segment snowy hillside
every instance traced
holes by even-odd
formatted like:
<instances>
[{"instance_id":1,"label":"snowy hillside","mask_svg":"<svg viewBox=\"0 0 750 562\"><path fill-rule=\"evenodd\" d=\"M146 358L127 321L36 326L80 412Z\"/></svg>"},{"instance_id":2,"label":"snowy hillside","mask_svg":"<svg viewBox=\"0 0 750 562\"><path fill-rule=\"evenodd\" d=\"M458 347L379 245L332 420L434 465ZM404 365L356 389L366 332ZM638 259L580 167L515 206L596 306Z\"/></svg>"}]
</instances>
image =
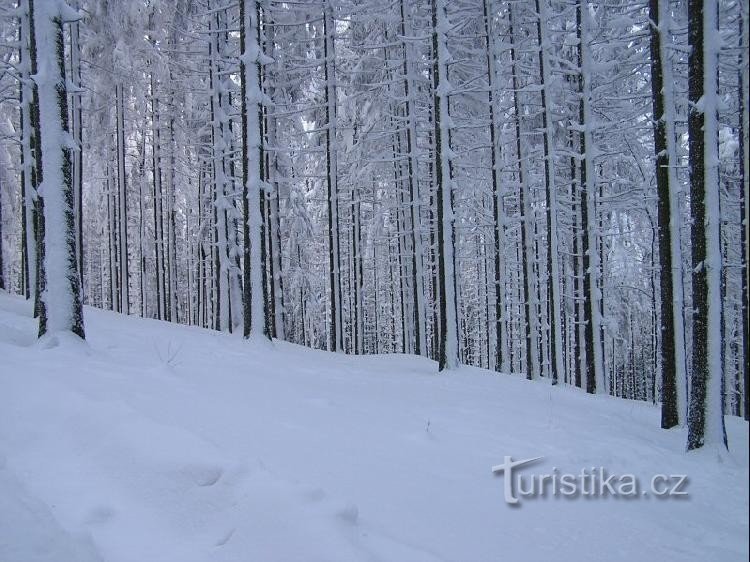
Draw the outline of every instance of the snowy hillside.
<instances>
[{"instance_id":1,"label":"snowy hillside","mask_svg":"<svg viewBox=\"0 0 750 562\"><path fill-rule=\"evenodd\" d=\"M727 418L731 454L720 463L707 451L684 454L685 432L659 430L659 410L646 404L608 398L470 368L439 376L433 362L410 356L353 357L313 351L282 342L259 348L231 335L86 309L87 341L36 341L37 324L26 301L0 293L0 562L50 562L403 561L582 560L663 561L747 560L748 553L748 425L737 418ZM517 508L505 504L502 479L490 470L507 455L520 459L545 456L532 470L578 472L585 467L604 466L614 472L635 474L647 481L656 473L689 475L688 498L525 498Z\"/></svg>"}]
</instances>

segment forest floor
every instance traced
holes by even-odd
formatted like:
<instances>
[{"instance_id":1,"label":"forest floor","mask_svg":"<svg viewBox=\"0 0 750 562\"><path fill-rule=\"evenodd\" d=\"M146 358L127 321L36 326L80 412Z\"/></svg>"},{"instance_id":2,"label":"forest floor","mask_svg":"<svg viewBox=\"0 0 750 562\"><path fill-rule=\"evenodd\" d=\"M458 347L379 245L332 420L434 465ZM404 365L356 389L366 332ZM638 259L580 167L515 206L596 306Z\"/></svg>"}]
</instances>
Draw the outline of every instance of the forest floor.
<instances>
[{"instance_id":1,"label":"forest floor","mask_svg":"<svg viewBox=\"0 0 750 562\"><path fill-rule=\"evenodd\" d=\"M599 396L467 367L438 376L434 362L413 356L349 356L316 351L285 343L251 344L236 336L86 308L86 344L59 338L37 341L30 303L0 292L0 562L46 562L405 561L665 561L748 560L748 423L727 417L730 451L720 459L715 452L684 453L685 430L660 431L657 406ZM544 458L520 474L578 473L586 467L604 467L611 473L636 475L647 488L654 474L689 475L685 498L527 497L514 507L504 500L504 478L491 472L509 454L515 459Z\"/></svg>"}]
</instances>

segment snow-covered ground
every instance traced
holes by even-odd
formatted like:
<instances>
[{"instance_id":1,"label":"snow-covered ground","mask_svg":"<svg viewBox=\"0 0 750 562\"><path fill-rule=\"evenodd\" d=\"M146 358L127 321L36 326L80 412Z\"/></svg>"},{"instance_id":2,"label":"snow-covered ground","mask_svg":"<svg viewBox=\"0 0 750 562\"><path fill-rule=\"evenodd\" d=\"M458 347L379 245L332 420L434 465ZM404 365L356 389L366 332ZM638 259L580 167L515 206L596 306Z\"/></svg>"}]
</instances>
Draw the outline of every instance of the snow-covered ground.
<instances>
[{"instance_id":1,"label":"snow-covered ground","mask_svg":"<svg viewBox=\"0 0 750 562\"><path fill-rule=\"evenodd\" d=\"M436 561L477 562L499 560L746 561L748 554L748 427L745 421L727 417L731 452L719 463L712 453L684 454L685 432L658 430L659 410L649 405L586 395L578 391L469 368L439 376L433 362L412 356L353 357L319 352L284 343L255 347L235 336L86 309L87 343L38 341L28 302L0 293L0 562L55 562ZM647 482L656 473L689 475L688 498L528 498L517 508L504 503L503 479L490 472L507 454L515 458L546 457L526 472L578 471L600 465L615 473L634 473Z\"/></svg>"}]
</instances>

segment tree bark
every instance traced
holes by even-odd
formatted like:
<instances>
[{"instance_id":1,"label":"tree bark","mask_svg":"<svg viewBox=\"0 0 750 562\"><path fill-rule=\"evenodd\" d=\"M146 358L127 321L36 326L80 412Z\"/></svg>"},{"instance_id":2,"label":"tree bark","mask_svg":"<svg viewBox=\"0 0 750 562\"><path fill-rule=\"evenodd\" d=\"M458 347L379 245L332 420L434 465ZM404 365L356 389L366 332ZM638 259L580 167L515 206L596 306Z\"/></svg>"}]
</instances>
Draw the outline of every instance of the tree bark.
<instances>
[{"instance_id":1,"label":"tree bark","mask_svg":"<svg viewBox=\"0 0 750 562\"><path fill-rule=\"evenodd\" d=\"M432 74L434 89L434 139L437 228L438 279L440 292L439 299L440 333L438 357L439 371L455 369L459 364L454 252L455 240L453 204L453 190L450 166L450 149L449 142L450 116L448 103L450 86L447 79L447 62L449 55L446 43L446 33L448 26L446 0L432 0L432 35L433 63Z\"/></svg>"},{"instance_id":2,"label":"tree bark","mask_svg":"<svg viewBox=\"0 0 750 562\"><path fill-rule=\"evenodd\" d=\"M260 36L257 3L249 0L240 0L240 47L241 51L240 66L242 104L241 110L243 142L242 158L243 166L243 226L244 248L244 337L250 339L270 338L267 328L267 302L264 298L263 273L264 264L261 251L262 227L261 199L263 190L262 159L263 151L261 126L262 96L260 81L262 55L259 40Z\"/></svg>"},{"instance_id":3,"label":"tree bark","mask_svg":"<svg viewBox=\"0 0 750 562\"><path fill-rule=\"evenodd\" d=\"M65 74L62 18L59 5L50 0L30 0L33 25L32 33L35 46L32 55L45 71L35 73L39 101L40 149L38 155L41 165L40 185L40 206L43 210L41 249L41 268L39 272L40 303L39 336L68 331L83 339L85 335L78 273L73 201L71 150L65 141L68 132L68 105Z\"/></svg>"},{"instance_id":4,"label":"tree bark","mask_svg":"<svg viewBox=\"0 0 750 562\"><path fill-rule=\"evenodd\" d=\"M726 447L727 443L723 412L721 344L721 266L718 155L717 102L717 52L713 40L705 40L716 33L716 4L711 0L690 0L688 6L688 40L691 48L688 63L688 96L690 104L688 118L691 219L693 306L693 347L690 402L688 417L688 450L701 448L706 445Z\"/></svg>"},{"instance_id":5,"label":"tree bark","mask_svg":"<svg viewBox=\"0 0 750 562\"><path fill-rule=\"evenodd\" d=\"M679 226L678 186L675 172L676 158L674 125L671 108L673 103L672 94L671 73L666 67L671 63L667 58L666 42L668 38L668 6L658 0L649 0L649 15L651 22L651 72L654 142L658 204L658 228L660 267L659 283L660 291L660 325L662 388L661 428L668 429L684 422L686 371L685 365L682 286L682 262Z\"/></svg>"}]
</instances>

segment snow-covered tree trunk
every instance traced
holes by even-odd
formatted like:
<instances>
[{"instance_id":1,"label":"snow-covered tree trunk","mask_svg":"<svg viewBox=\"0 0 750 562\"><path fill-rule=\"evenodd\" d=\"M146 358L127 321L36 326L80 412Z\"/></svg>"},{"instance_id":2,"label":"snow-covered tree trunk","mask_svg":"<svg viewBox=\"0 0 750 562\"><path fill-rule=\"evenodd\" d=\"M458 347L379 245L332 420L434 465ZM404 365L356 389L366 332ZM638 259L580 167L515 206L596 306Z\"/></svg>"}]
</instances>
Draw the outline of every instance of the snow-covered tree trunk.
<instances>
[{"instance_id":1,"label":"snow-covered tree trunk","mask_svg":"<svg viewBox=\"0 0 750 562\"><path fill-rule=\"evenodd\" d=\"M326 166L328 226L329 264L330 321L329 351L338 351L343 349L343 335L340 275L339 236L338 197L338 156L336 136L337 132L337 100L335 58L335 22L330 0L326 0L323 7L324 33L324 70L325 92L326 136Z\"/></svg>"},{"instance_id":2,"label":"snow-covered tree trunk","mask_svg":"<svg viewBox=\"0 0 750 562\"><path fill-rule=\"evenodd\" d=\"M364 313L363 290L363 265L362 246L361 223L361 204L360 199L361 195L356 186L352 186L352 215L353 219L352 234L353 285L354 297L354 354L360 354L364 353Z\"/></svg>"},{"instance_id":3,"label":"snow-covered tree trunk","mask_svg":"<svg viewBox=\"0 0 750 562\"><path fill-rule=\"evenodd\" d=\"M684 338L682 276L682 258L680 234L679 184L676 175L677 156L675 146L673 85L668 46L669 36L669 12L667 3L656 0L649 0L649 14L651 21L651 70L654 142L658 199L658 223L660 267L660 324L662 388L662 410L661 427L667 429L684 423L686 412L686 367Z\"/></svg>"},{"instance_id":4,"label":"snow-covered tree trunk","mask_svg":"<svg viewBox=\"0 0 750 562\"><path fill-rule=\"evenodd\" d=\"M108 158L105 165L105 194L107 203L107 215L106 219L107 227L107 253L108 261L107 265L109 282L109 309L113 311L118 311L118 296L119 292L117 284L117 256L116 233L116 208L115 210L116 200L114 194L112 174L111 159Z\"/></svg>"},{"instance_id":5,"label":"snow-covered tree trunk","mask_svg":"<svg viewBox=\"0 0 750 562\"><path fill-rule=\"evenodd\" d=\"M493 235L494 249L494 278L493 282L495 303L494 310L494 367L497 371L508 372L508 353L505 311L505 279L506 275L505 252L505 216L503 196L504 190L500 176L500 170L502 159L500 144L500 131L502 126L499 122L496 106L496 98L498 94L499 72L495 36L497 32L494 25L495 13L492 0L483 0L483 8L486 42L486 62L488 78L488 99L492 190Z\"/></svg>"},{"instance_id":6,"label":"snow-covered tree trunk","mask_svg":"<svg viewBox=\"0 0 750 562\"><path fill-rule=\"evenodd\" d=\"M198 179L197 210L195 251L196 255L197 269L196 279L197 283L197 322L198 326L205 327L206 323L205 304L206 299L205 266L203 243L203 233L204 229L203 208L204 194L206 179L206 163L202 162L199 168Z\"/></svg>"},{"instance_id":7,"label":"snow-covered tree trunk","mask_svg":"<svg viewBox=\"0 0 750 562\"><path fill-rule=\"evenodd\" d=\"M244 336L249 339L256 340L269 337L267 329L267 312L263 289L263 263L261 251L262 222L261 207L261 199L264 188L261 165L262 145L261 117L263 98L260 81L261 67L263 58L260 50L258 12L256 2L249 0L240 0L241 31L240 46L241 50L240 67L242 98L243 170L243 202L244 259Z\"/></svg>"},{"instance_id":8,"label":"snow-covered tree trunk","mask_svg":"<svg viewBox=\"0 0 750 562\"><path fill-rule=\"evenodd\" d=\"M521 236L521 260L523 280L523 297L525 348L525 358L524 369L529 380L535 379L540 376L540 369L538 355L538 317L536 311L536 298L532 296L534 292L534 283L533 276L535 259L534 250L534 233L533 229L534 217L530 200L531 196L522 138L519 68L514 42L510 52L512 68L512 91L514 107L514 122L516 155L518 163L519 197L519 210L522 215ZM512 42L516 40L513 19L513 5L508 5L508 33Z\"/></svg>"},{"instance_id":9,"label":"snow-covered tree trunk","mask_svg":"<svg viewBox=\"0 0 750 562\"><path fill-rule=\"evenodd\" d=\"M227 210L229 206L227 199L227 186L225 154L226 150L224 129L228 127L228 109L225 102L226 95L222 73L223 39L222 26L227 26L220 18L221 11L217 10L210 18L209 28L211 36L209 47L210 53L210 70L209 79L211 90L211 98L210 102L212 130L212 166L214 189L213 199L215 208L214 214L217 219L214 228L217 241L218 265L216 269L216 283L218 294L218 309L217 328L222 331L231 330L230 315L231 298L229 283L231 264L228 252L228 237Z\"/></svg>"},{"instance_id":10,"label":"snow-covered tree trunk","mask_svg":"<svg viewBox=\"0 0 750 562\"><path fill-rule=\"evenodd\" d=\"M742 268L742 343L744 362L742 369L744 393L743 408L745 420L750 420L750 364L750 305L749 301L750 273L750 182L747 174L750 172L750 104L746 98L750 93L750 58L747 51L750 46L750 13L747 2L741 5L740 22L740 46L739 91L740 125L739 132L740 162L741 194L744 226L742 230L742 250L744 258Z\"/></svg>"},{"instance_id":11,"label":"snow-covered tree trunk","mask_svg":"<svg viewBox=\"0 0 750 562\"><path fill-rule=\"evenodd\" d=\"M21 158L22 230L22 251L23 293L28 300L36 292L37 266L37 244L36 235L37 225L36 190L35 176L37 167L34 156L35 132L32 123L35 84L31 78L32 66L31 45L30 2L26 0L19 3L20 30L19 35L19 68L20 78L19 99L21 138Z\"/></svg>"},{"instance_id":12,"label":"snow-covered tree trunk","mask_svg":"<svg viewBox=\"0 0 750 562\"><path fill-rule=\"evenodd\" d=\"M417 154L417 141L416 88L414 76L414 67L416 59L411 42L406 39L413 35L410 18L405 14L405 0L401 0L399 5L401 22L403 69L403 85L405 100L406 137L408 194L410 211L412 263L411 262L415 340L415 353L419 355L427 355L425 296L421 212L421 202L419 178L419 164Z\"/></svg>"},{"instance_id":13,"label":"snow-covered tree trunk","mask_svg":"<svg viewBox=\"0 0 750 562\"><path fill-rule=\"evenodd\" d=\"M130 314L129 281L128 227L127 185L125 167L125 160L124 101L123 85L119 83L115 86L116 106L116 119L117 127L116 134L118 197L118 248L119 252L118 261L119 270L120 310L126 314Z\"/></svg>"},{"instance_id":14,"label":"snow-covered tree trunk","mask_svg":"<svg viewBox=\"0 0 750 562\"><path fill-rule=\"evenodd\" d=\"M539 49L539 71L541 83L542 118L545 178L545 191L547 203L546 216L547 242L548 306L550 310L550 326L549 345L551 349L551 376L553 384L557 384L559 377L564 375L564 366L562 333L560 272L559 259L557 195L555 162L556 164L556 153L554 139L552 135L552 117L550 88L551 84L550 67L547 51L549 47L547 33L548 18L547 11L547 0L536 0L538 45Z\"/></svg>"},{"instance_id":15,"label":"snow-covered tree trunk","mask_svg":"<svg viewBox=\"0 0 750 562\"><path fill-rule=\"evenodd\" d=\"M688 38L690 47L688 93L690 105L688 117L691 218L693 305L693 348L691 380L691 391L688 419L688 451L709 445L725 448L727 443L723 412L721 317L721 261L718 159L717 92L717 58L719 45L717 35L717 8L714 0L690 0L688 6Z\"/></svg>"},{"instance_id":16,"label":"snow-covered tree trunk","mask_svg":"<svg viewBox=\"0 0 750 562\"><path fill-rule=\"evenodd\" d=\"M271 105L275 96L275 84L276 76L274 72L275 66L268 63L263 74L265 93L269 101L269 106L266 111L265 128L266 143L268 148L266 152L267 159L266 172L269 178L270 190L266 193L267 223L268 239L267 250L271 275L269 281L271 291L272 327L273 336L279 339L285 339L283 282L281 237L280 202L281 181L285 179L282 175L279 163L279 149L277 137L277 117L273 114ZM263 45L264 53L268 61L273 60L275 29L272 22L265 22L263 37ZM271 10L266 9L265 13L269 14Z\"/></svg>"},{"instance_id":17,"label":"snow-covered tree trunk","mask_svg":"<svg viewBox=\"0 0 750 562\"><path fill-rule=\"evenodd\" d=\"M281 206L280 185L277 181L272 195L270 199L271 237L271 244L270 259L272 260L274 273L273 277L274 289L274 320L275 332L277 339L286 340L286 316L284 290L284 281L282 263Z\"/></svg>"},{"instance_id":18,"label":"snow-covered tree trunk","mask_svg":"<svg viewBox=\"0 0 750 562\"><path fill-rule=\"evenodd\" d=\"M140 316L146 318L148 314L147 305L147 294L146 283L147 273L145 244L146 230L144 206L145 198L145 180L146 158L146 135L144 130L141 134L138 152L138 204L139 208L138 217L138 255ZM192 288L189 283L190 294L192 294Z\"/></svg>"},{"instance_id":19,"label":"snow-covered tree trunk","mask_svg":"<svg viewBox=\"0 0 750 562\"><path fill-rule=\"evenodd\" d=\"M177 299L176 244L175 208L176 190L176 156L177 148L175 134L175 93L173 85L169 92L168 111L168 137L169 143L165 218L166 226L166 256L167 260L166 271L167 303L167 321L178 322ZM169 83L173 84L172 76Z\"/></svg>"},{"instance_id":20,"label":"snow-covered tree trunk","mask_svg":"<svg viewBox=\"0 0 750 562\"><path fill-rule=\"evenodd\" d=\"M0 173L0 290L5 290L6 288L5 278L4 271L4 263L3 256L4 252L3 247L2 221L3 207L2 201L3 193L3 183L2 178Z\"/></svg>"},{"instance_id":21,"label":"snow-covered tree trunk","mask_svg":"<svg viewBox=\"0 0 750 562\"><path fill-rule=\"evenodd\" d=\"M434 143L437 222L437 253L438 263L440 334L438 360L440 371L454 369L459 366L455 261L454 257L455 243L453 201L453 185L450 162L451 158L450 139L451 118L449 108L449 97L451 90L447 74L447 66L451 58L447 46L446 35L449 29L446 0L432 0L432 26L434 106Z\"/></svg>"},{"instance_id":22,"label":"snow-covered tree trunk","mask_svg":"<svg viewBox=\"0 0 750 562\"><path fill-rule=\"evenodd\" d=\"M157 315L157 319L165 319L166 315L165 309L164 258L162 198L162 169L160 108L156 90L156 80L152 69L150 77L150 92L152 135L151 143L152 149L153 210L154 223L153 232L153 243L155 256Z\"/></svg>"},{"instance_id":23,"label":"snow-covered tree trunk","mask_svg":"<svg viewBox=\"0 0 750 562\"><path fill-rule=\"evenodd\" d=\"M596 173L594 167L596 152L592 131L594 127L594 121L591 109L591 81L593 77L589 47L589 11L587 3L580 1L577 5L577 14L579 37L579 64L581 75L581 94L579 118L581 133L581 193L583 273L584 277L584 309L586 360L586 390L590 393L606 393L602 353L600 304L601 298L598 280L600 270L599 255L596 244L598 228L596 217Z\"/></svg>"},{"instance_id":24,"label":"snow-covered tree trunk","mask_svg":"<svg viewBox=\"0 0 750 562\"><path fill-rule=\"evenodd\" d=\"M583 388L583 367L585 363L585 347L580 344L584 340L583 311L583 301L581 293L583 275L581 250L582 246L579 206L577 202L580 196L580 181L576 175L581 171L576 162L576 156L570 156L570 170L571 184L570 191L572 227L571 231L572 261L571 265L573 282L572 319L570 328L572 343L571 361L573 368L572 379L577 388ZM570 137L570 148L572 154L574 150L574 137L581 137L571 130Z\"/></svg>"},{"instance_id":25,"label":"snow-covered tree trunk","mask_svg":"<svg viewBox=\"0 0 750 562\"><path fill-rule=\"evenodd\" d=\"M70 24L70 70L71 82L74 89L71 99L71 107L72 132L75 143L73 154L74 215L76 226L77 266L83 292L84 259L83 232L83 134L81 88L82 77L81 73L80 48L80 25L78 20ZM78 9L78 0L76 0L74 7Z\"/></svg>"},{"instance_id":26,"label":"snow-covered tree trunk","mask_svg":"<svg viewBox=\"0 0 750 562\"><path fill-rule=\"evenodd\" d=\"M239 240L239 227L241 213L237 206L238 198L234 192L237 184L234 159L230 156L235 152L235 136L232 129L233 123L231 119L227 119L226 126L223 131L224 136L223 147L228 152L225 165L228 171L227 184L231 189L231 199L227 200L230 213L227 219L228 237L228 252L230 259L229 280L231 324L233 331L241 326L243 321L243 297L241 259L242 255L241 246ZM231 93L226 92L227 111L232 110ZM225 81L227 91L230 87L231 83L227 77Z\"/></svg>"},{"instance_id":27,"label":"snow-covered tree trunk","mask_svg":"<svg viewBox=\"0 0 750 562\"><path fill-rule=\"evenodd\" d=\"M71 143L68 126L68 114L62 22L64 11L71 11L61 0L30 0L33 23L33 32L37 70L33 78L36 84L39 98L40 152L42 175L39 186L40 207L43 211L41 250L39 336L68 331L85 338L79 280L76 266L77 258L73 203Z\"/></svg>"}]
</instances>

